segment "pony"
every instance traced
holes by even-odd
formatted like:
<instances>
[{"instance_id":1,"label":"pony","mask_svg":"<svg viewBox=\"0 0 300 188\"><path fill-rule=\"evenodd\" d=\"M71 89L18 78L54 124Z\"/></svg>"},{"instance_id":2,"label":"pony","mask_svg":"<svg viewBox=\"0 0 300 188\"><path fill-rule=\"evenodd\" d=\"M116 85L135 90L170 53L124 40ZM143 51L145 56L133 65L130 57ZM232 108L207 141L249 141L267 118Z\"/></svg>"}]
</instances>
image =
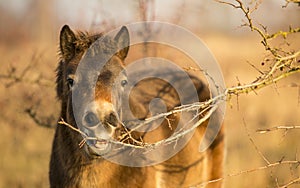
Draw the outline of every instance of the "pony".
<instances>
[{"instance_id":1,"label":"pony","mask_svg":"<svg viewBox=\"0 0 300 188\"><path fill-rule=\"evenodd\" d=\"M224 149L224 131L222 127L213 143L203 152L198 151L199 143L202 139L207 126L207 121L198 126L192 135L190 141L174 156L161 163L143 167L133 167L117 164L103 158L95 148L106 148L108 138L120 139L124 132L124 123L126 119L128 109L121 110L122 104L116 104L117 98L110 94L115 86L119 91L120 96L128 83L125 67L125 60L128 54L130 42L129 30L124 25L114 37L107 37L99 41L104 34L90 34L81 32L75 33L71 29L67 24L61 28L59 47L60 61L57 68L56 90L58 99L61 104L61 119L78 129L78 123L74 114L74 108L78 109L81 117L80 122L85 129L85 133L102 139L84 142L82 148L78 145L83 139L82 135L66 126L59 124L56 128L52 146L49 177L51 187L99 187L103 188L128 187L155 187L159 188L168 187L187 187L196 185L200 183L221 178L223 171ZM175 89L163 80L156 78L149 78L140 81L131 92L129 100L131 113L139 120L143 120L151 116L148 106L153 98L160 98L166 102L168 112L181 104ZM89 52L88 48L103 55L99 57L105 57L106 52L110 55L101 70L88 69L98 71L97 79L94 78L93 102L86 102L84 89L79 91L75 86L80 82L83 87L90 87L91 78L84 79L75 74L80 62L88 63L82 60ZM140 142L149 142L154 143L173 134L179 120L180 116L172 113L155 130L144 133L134 132L130 138L123 138L118 141L134 145ZM188 75L197 91L199 101L207 101L210 97L208 86L198 78ZM184 83L180 74L170 73L169 76L179 85ZM75 91L81 96L78 107L74 107L72 99ZM222 187L221 180L207 185L207 187ZM120 115L120 111L124 111L122 117Z\"/></svg>"}]
</instances>

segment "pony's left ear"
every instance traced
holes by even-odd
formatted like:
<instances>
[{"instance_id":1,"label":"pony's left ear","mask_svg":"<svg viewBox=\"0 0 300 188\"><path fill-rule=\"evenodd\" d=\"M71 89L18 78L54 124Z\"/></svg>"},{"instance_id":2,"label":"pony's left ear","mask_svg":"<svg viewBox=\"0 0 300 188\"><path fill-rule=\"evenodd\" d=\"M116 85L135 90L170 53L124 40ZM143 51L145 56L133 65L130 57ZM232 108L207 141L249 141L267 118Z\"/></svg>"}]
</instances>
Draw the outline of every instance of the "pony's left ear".
<instances>
[{"instance_id":1,"label":"pony's left ear","mask_svg":"<svg viewBox=\"0 0 300 188\"><path fill-rule=\"evenodd\" d=\"M127 55L129 50L130 40L129 34L128 30L126 26L123 26L119 32L117 34L114 39L116 42L118 47L118 51L117 55L122 59L125 59Z\"/></svg>"},{"instance_id":2,"label":"pony's left ear","mask_svg":"<svg viewBox=\"0 0 300 188\"><path fill-rule=\"evenodd\" d=\"M74 43L76 40L75 34L73 32L69 27L68 25L64 25L62 29L61 28L60 37L60 51L65 62L66 62L70 60L74 57L75 53L75 43Z\"/></svg>"}]
</instances>

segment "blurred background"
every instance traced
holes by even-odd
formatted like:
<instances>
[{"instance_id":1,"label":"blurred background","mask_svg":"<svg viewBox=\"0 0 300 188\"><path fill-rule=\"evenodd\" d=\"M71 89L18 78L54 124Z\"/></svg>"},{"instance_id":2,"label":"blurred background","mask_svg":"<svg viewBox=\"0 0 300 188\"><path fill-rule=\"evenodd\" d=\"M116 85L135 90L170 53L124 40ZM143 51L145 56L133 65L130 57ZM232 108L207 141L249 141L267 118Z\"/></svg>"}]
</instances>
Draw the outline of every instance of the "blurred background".
<instances>
[{"instance_id":1,"label":"blurred background","mask_svg":"<svg viewBox=\"0 0 300 188\"><path fill-rule=\"evenodd\" d=\"M0 54L1 58L0 69L0 129L0 187L48 187L48 166L54 130L53 126L59 117L60 107L55 95L55 71L59 57L58 52L58 44L59 31L64 24L68 24L72 29L93 32L104 32L123 25L139 21L164 21L182 26L199 36L206 44L219 63L227 86L250 83L256 79L260 74L251 64L262 70L266 69L268 65L262 66L262 62L267 55L262 44L259 36L246 27L241 27L245 19L241 11L227 5L211 1L156 0L140 1L132 0L128 1L116 0L57 0L49 1L27 0L0 0ZM265 134L258 133L256 129L267 128L282 125L289 125L300 126L300 89L299 82L300 76L296 74L267 88L262 89L255 93L242 95L237 98L233 97L228 103L224 123L226 131L226 146L227 154L224 175L229 177L225 177L225 187L279 187L300 176L298 165L279 165L259 171L258 167L265 166L266 162L260 156L249 138L249 134L259 151L272 163L282 160L290 161L295 160L298 155L300 131L296 129L285 131L275 131ZM295 4L290 4L285 8L281 8L287 3L283 0L263 0L256 11L252 13L253 23L265 25L269 33L281 30L289 30L289 26L299 27L300 7ZM300 34L293 34L285 42L280 38L271 44L292 50L300 50ZM258 169L250 172L235 176L229 175L250 169ZM254 6L252 1L244 4ZM298 187L295 184L289 187Z\"/></svg>"}]
</instances>

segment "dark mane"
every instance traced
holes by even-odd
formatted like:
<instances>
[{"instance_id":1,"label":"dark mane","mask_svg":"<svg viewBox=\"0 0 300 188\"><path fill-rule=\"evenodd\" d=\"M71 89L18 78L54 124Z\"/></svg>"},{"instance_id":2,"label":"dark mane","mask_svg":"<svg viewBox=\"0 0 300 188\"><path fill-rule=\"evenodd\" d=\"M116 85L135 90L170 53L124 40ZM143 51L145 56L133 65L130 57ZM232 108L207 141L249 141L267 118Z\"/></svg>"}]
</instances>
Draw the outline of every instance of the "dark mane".
<instances>
[{"instance_id":1,"label":"dark mane","mask_svg":"<svg viewBox=\"0 0 300 188\"><path fill-rule=\"evenodd\" d=\"M86 32L78 31L77 31L75 35L75 41L73 42L75 46L76 52L82 52L89 48L92 43L93 43L99 38L104 35L101 33L96 33L94 34ZM63 56L60 47L58 49L59 59L62 60L63 58Z\"/></svg>"},{"instance_id":2,"label":"dark mane","mask_svg":"<svg viewBox=\"0 0 300 188\"><path fill-rule=\"evenodd\" d=\"M96 34L90 34L87 32L77 32L76 39L77 39L75 43L76 50L82 51L88 49L90 45L103 35L102 33Z\"/></svg>"}]
</instances>

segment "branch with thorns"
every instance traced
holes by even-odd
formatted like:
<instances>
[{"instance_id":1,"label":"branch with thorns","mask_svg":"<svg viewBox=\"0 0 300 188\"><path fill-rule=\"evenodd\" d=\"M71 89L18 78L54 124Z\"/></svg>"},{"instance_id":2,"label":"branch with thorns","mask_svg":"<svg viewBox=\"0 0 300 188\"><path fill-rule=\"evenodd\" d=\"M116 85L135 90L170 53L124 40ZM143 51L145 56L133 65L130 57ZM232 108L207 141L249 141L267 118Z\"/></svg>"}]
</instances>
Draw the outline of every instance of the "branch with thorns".
<instances>
[{"instance_id":1,"label":"branch with thorns","mask_svg":"<svg viewBox=\"0 0 300 188\"><path fill-rule=\"evenodd\" d=\"M246 18L246 23L242 25L248 27L253 31L259 34L262 39L261 43L262 43L266 51L271 53L270 54L272 58L267 60L271 63L269 70L265 71L261 71L252 65L261 75L255 80L252 83L244 85L238 84L238 86L227 88L224 95L229 98L233 95L239 96L241 94L255 92L259 89L275 83L280 80L289 76L296 73L300 72L300 62L299 58L300 54L300 50L294 51L286 51L271 46L269 42L273 39L277 38L281 36L284 40L287 39L288 35L294 34L300 32L300 28L292 28L290 27L288 31L279 31L269 35L265 26L261 25L262 29L255 25L254 24L251 15L254 11L258 9L259 2L256 1L255 5L251 8L245 6L241 0L234 0L235 3L220 0L216 0L217 2L231 6L236 9L240 9L244 14ZM277 162L271 163L263 154L258 148L255 144L248 131L246 127L247 134L250 140L256 151L266 164L263 166L248 170L241 171L237 173L227 175L218 179L213 180L197 184L193 187L203 187L209 184L221 181L229 177L237 176L271 168L285 164L299 166L300 162L297 158L293 161L283 161L283 158ZM299 129L299 126L278 126L273 128L265 129L256 130L261 134L277 130L285 130L286 132L293 129ZM300 177L291 180L287 183L283 185L279 185L277 181L277 187L282 188L291 186L300 182ZM286 0L287 4L291 2L300 4L299 0ZM262 65L265 63L263 61Z\"/></svg>"},{"instance_id":2,"label":"branch with thorns","mask_svg":"<svg viewBox=\"0 0 300 188\"><path fill-rule=\"evenodd\" d=\"M34 53L31 58L30 63L20 72L19 73L16 67L10 64L10 66L6 73L2 74L0 74L0 79L4 79L10 81L4 85L8 88L15 84L20 83L26 83L26 84L42 86L49 87L53 87L54 85L52 81L52 80L44 78L41 73L37 78L33 79L29 79L27 75L31 72L30 71L36 64L36 63L40 61L41 57L42 56L35 53Z\"/></svg>"},{"instance_id":3,"label":"branch with thorns","mask_svg":"<svg viewBox=\"0 0 300 188\"><path fill-rule=\"evenodd\" d=\"M300 6L300 0L285 0L286 4L282 7L285 8L291 3L298 4L296 5Z\"/></svg>"},{"instance_id":4,"label":"branch with thorns","mask_svg":"<svg viewBox=\"0 0 300 188\"><path fill-rule=\"evenodd\" d=\"M255 131L261 134L269 133L270 132L279 130L283 130L287 132L287 131L291 130L300 129L300 126L294 125L290 125L292 126L278 126L270 128L263 129L259 129Z\"/></svg>"},{"instance_id":5,"label":"branch with thorns","mask_svg":"<svg viewBox=\"0 0 300 188\"><path fill-rule=\"evenodd\" d=\"M34 107L28 107L30 108L26 108L24 111L37 125L48 128L52 128L55 127L56 123L56 118L52 115L53 116L43 117L38 116L36 112L33 108Z\"/></svg>"},{"instance_id":6,"label":"branch with thorns","mask_svg":"<svg viewBox=\"0 0 300 188\"><path fill-rule=\"evenodd\" d=\"M241 25L244 26L248 27L253 31L254 31L259 34L262 39L261 43L262 43L267 51L271 52L274 57L278 60L280 61L284 59L279 53L279 49L272 47L269 43L269 41L278 37L278 36L282 36L285 40L288 35L295 33L299 33L300 32L300 28L289 28L289 31L279 31L270 35L267 31L267 28L261 24L258 25L262 27L262 29L261 29L253 23L253 21L251 17L251 14L256 10L257 10L261 2L259 1L255 1L255 5L251 8L247 6L245 6L243 2L240 0L234 0L237 4L229 2L220 0L215 0L216 2L229 5L236 9L240 9L244 14L246 18L245 24ZM294 53L289 52L285 52L283 53L291 55L293 54L297 54L296 57L298 57L300 52L300 51L298 51Z\"/></svg>"},{"instance_id":7,"label":"branch with thorns","mask_svg":"<svg viewBox=\"0 0 300 188\"><path fill-rule=\"evenodd\" d=\"M8 88L18 83L26 83L26 84L42 86L48 87L52 87L54 86L53 82L49 79L45 79L42 75L40 75L35 79L30 79L26 78L26 75L31 67L29 64L26 68L24 68L20 74L16 72L16 68L15 67L11 67L7 72L6 74L0 74L0 79L10 80L9 81L5 86L7 88Z\"/></svg>"},{"instance_id":8,"label":"branch with thorns","mask_svg":"<svg viewBox=\"0 0 300 188\"><path fill-rule=\"evenodd\" d=\"M197 117L202 116L199 120L191 126L185 129L183 127L180 131L176 132L170 137L166 139L159 141L155 143L146 143L142 141L136 140L132 135L133 131L154 121L161 118L168 118L169 115L172 114L185 111L198 111L199 106L205 105L210 102L204 102L204 103L188 105L183 106L178 109L173 110L165 113L159 114L148 119L147 119L132 130L128 130L126 126L123 125L126 131L116 140L107 140L111 143L125 145L123 146L139 149L144 148L148 149L152 149L164 144L168 144L172 142L176 142L180 138L186 135L191 132L197 127L207 120L208 120L211 115L215 112L217 108L217 104L204 108L198 112L191 122ZM78 128L64 121L64 119L62 119L57 123L68 127L82 135L83 139L79 144L80 148L85 144L87 140L97 140L100 138L94 137L90 137L85 133ZM132 142L128 142L130 143L125 142L128 138ZM209 101L214 100L213 98Z\"/></svg>"},{"instance_id":9,"label":"branch with thorns","mask_svg":"<svg viewBox=\"0 0 300 188\"><path fill-rule=\"evenodd\" d=\"M295 160L284 160L284 157L283 157L278 161L271 163L267 158L259 149L256 145L248 130L245 120L243 118L243 124L244 124L247 135L251 143L254 147L255 150L262 159L266 164L263 166L258 167L246 170L243 170L236 173L227 174L226 176L216 179L200 183L190 187L193 188L204 187L210 184L222 181L228 178L233 177L240 176L244 174L248 174L250 173L268 169L277 167L283 165L295 165L297 168L300 164L300 160L297 159L297 155L296 154ZM276 183L278 184L277 187L280 188L286 188L291 185L296 184L300 182L300 177L298 177L294 179L283 185L279 185L278 182Z\"/></svg>"},{"instance_id":10,"label":"branch with thorns","mask_svg":"<svg viewBox=\"0 0 300 188\"><path fill-rule=\"evenodd\" d=\"M251 8L245 6L241 0L235 0L236 3L226 2L228 1L214 0L220 3L229 5L236 9L240 9L244 14L246 18L246 23L242 25L248 27L253 31L259 34L262 39L261 43L262 43L265 48L265 50L271 53L272 59L266 59L266 61L270 62L270 66L269 70L265 71L261 71L256 68L261 74L258 78L251 83L246 85L229 88L225 91L225 95L229 96L234 95L238 95L244 93L248 93L259 89L274 83L293 74L300 72L300 59L299 61L300 54L300 50L294 51L285 51L271 46L269 43L271 40L281 36L285 39L291 34L300 33L300 28L292 28L290 27L288 31L279 31L275 33L271 34L268 33L266 27L260 24L262 29L255 25L252 20L251 15L254 11L258 9L260 2L256 1L255 5ZM263 61L262 65L266 64Z\"/></svg>"},{"instance_id":11,"label":"branch with thorns","mask_svg":"<svg viewBox=\"0 0 300 188\"><path fill-rule=\"evenodd\" d=\"M276 167L282 165L294 165L298 166L300 165L300 161L299 160L295 160L287 161L282 160L262 166L251 169L245 170L240 171L236 173L232 173L220 178L212 180L205 182L200 183L190 187L193 188L204 187L210 184L225 180L227 178L233 177L240 176L244 174L248 174L250 173L268 169ZM297 178L284 185L278 187L282 188L286 188L286 187L296 183L299 183L300 178Z\"/></svg>"}]
</instances>

